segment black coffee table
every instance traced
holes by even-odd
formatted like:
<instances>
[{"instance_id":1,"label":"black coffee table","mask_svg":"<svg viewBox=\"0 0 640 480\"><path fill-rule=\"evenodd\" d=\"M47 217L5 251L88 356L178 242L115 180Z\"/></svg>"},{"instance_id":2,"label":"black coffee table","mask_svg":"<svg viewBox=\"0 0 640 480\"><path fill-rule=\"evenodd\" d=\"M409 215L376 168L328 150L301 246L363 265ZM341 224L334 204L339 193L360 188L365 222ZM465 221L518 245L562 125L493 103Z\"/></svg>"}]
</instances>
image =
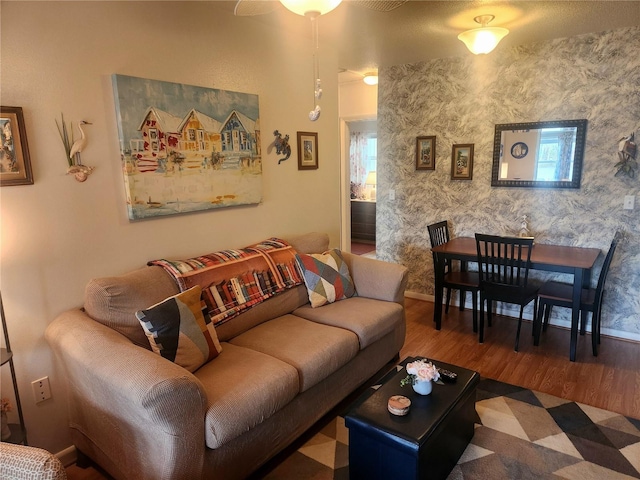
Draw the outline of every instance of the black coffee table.
<instances>
[{"instance_id":1,"label":"black coffee table","mask_svg":"<svg viewBox=\"0 0 640 480\"><path fill-rule=\"evenodd\" d=\"M400 387L400 380L407 375L404 368L390 378L372 395L362 403L357 402L345 417L345 423L349 431L349 468L351 479L394 479L445 479L456 464L474 434L474 423L478 418L475 410L476 388L481 377L476 372L432 359L435 365L451 371L458 375L456 383L440 385L435 383L432 393L426 396L418 395L410 386ZM388 398L394 395L404 395L412 401L410 412L405 416L393 416L387 409ZM408 358L401 362L403 366L416 358Z\"/></svg>"}]
</instances>

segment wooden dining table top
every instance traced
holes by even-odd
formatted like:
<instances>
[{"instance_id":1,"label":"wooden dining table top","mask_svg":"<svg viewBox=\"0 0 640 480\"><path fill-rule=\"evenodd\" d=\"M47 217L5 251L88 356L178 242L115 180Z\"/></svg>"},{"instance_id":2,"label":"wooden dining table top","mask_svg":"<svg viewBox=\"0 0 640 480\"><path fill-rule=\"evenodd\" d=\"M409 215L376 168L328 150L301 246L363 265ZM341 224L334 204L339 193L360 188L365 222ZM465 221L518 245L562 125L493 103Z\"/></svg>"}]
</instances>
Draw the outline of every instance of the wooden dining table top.
<instances>
[{"instance_id":1,"label":"wooden dining table top","mask_svg":"<svg viewBox=\"0 0 640 480\"><path fill-rule=\"evenodd\" d=\"M531 263L543 265L585 269L591 269L601 252L601 249L593 248L536 243L533 247L531 254ZM441 245L432 248L432 252L447 254L454 256L469 257L475 257L477 254L476 241L474 237L457 237Z\"/></svg>"}]
</instances>

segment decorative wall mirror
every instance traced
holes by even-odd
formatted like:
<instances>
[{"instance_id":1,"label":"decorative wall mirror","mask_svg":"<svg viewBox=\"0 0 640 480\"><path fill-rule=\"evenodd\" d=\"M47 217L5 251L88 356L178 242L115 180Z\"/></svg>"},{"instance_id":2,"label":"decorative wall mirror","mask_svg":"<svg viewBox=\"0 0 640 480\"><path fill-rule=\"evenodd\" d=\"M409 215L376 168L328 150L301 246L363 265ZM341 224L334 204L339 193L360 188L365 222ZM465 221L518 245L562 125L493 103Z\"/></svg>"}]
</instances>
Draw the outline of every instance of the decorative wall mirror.
<instances>
[{"instance_id":1,"label":"decorative wall mirror","mask_svg":"<svg viewBox=\"0 0 640 480\"><path fill-rule=\"evenodd\" d=\"M524 123L500 124L495 126L492 177L492 186L518 187L572 188L580 188L587 120L582 119Z\"/></svg>"}]
</instances>

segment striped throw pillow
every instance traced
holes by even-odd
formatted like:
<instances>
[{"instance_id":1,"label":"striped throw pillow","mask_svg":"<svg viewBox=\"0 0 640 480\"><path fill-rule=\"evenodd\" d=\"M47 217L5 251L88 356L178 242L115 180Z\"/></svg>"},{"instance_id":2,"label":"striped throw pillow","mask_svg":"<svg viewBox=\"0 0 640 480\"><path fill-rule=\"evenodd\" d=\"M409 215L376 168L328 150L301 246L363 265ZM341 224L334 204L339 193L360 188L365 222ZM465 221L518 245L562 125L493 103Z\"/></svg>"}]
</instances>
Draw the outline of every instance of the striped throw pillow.
<instances>
[{"instance_id":1,"label":"striped throw pillow","mask_svg":"<svg viewBox=\"0 0 640 480\"><path fill-rule=\"evenodd\" d=\"M143 328L154 352L192 372L196 370L202 365L218 356L222 350L215 329L208 316L205 318L202 311L203 305L201 301L201 286L195 286L190 289L180 293L135 314Z\"/></svg>"}]
</instances>

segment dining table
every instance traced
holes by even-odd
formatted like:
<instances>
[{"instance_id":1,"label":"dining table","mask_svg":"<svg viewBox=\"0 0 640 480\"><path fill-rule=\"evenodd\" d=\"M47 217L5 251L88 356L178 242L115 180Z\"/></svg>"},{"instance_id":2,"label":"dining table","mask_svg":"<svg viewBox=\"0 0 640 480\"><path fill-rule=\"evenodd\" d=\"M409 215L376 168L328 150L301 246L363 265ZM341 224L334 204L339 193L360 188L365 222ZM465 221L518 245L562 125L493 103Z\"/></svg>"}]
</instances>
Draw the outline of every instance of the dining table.
<instances>
[{"instance_id":1,"label":"dining table","mask_svg":"<svg viewBox=\"0 0 640 480\"><path fill-rule=\"evenodd\" d=\"M600 249L574 246L534 243L531 253L530 264L531 269L573 274L573 285L570 346L570 361L575 361L576 356L580 311L580 305L582 289L590 287L591 279L591 272L600 253ZM431 248L434 254L435 292L434 319L437 331L441 329L443 297L443 286L445 271L445 266L447 259L461 261L461 268L465 269L467 262L477 262L477 250L475 237L456 237L441 245Z\"/></svg>"}]
</instances>

